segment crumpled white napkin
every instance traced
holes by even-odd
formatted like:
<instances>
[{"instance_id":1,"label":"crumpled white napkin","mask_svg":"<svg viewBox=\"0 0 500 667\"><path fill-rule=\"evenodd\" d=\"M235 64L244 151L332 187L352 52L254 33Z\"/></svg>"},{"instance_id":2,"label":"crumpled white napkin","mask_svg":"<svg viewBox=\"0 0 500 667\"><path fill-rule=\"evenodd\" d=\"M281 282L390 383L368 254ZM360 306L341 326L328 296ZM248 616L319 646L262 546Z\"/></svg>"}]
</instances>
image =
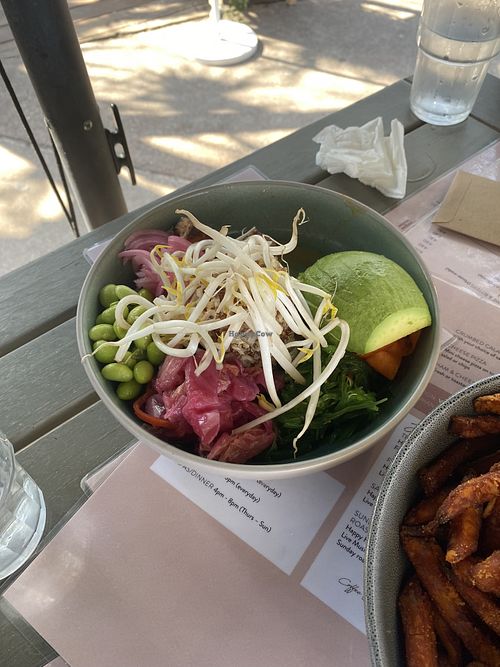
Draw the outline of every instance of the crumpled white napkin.
<instances>
[{"instance_id":1,"label":"crumpled white napkin","mask_svg":"<svg viewBox=\"0 0 500 667\"><path fill-rule=\"evenodd\" d=\"M399 199L405 197L407 177L407 165L404 147L404 128L400 121L394 118L391 122L391 134L385 138L382 118L378 117L362 126L343 129L333 125L323 128L312 140L321 145L316 156L316 164L332 174L343 172L367 185L375 187L386 196Z\"/></svg>"}]
</instances>

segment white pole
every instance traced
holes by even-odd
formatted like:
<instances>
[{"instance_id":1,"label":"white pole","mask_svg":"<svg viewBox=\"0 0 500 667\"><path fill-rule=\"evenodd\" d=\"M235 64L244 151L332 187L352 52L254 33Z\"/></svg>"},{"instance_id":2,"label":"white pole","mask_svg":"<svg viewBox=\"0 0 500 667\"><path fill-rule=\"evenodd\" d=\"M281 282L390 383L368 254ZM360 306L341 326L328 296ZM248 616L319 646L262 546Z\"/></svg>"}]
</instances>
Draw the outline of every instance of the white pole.
<instances>
[{"instance_id":1,"label":"white pole","mask_svg":"<svg viewBox=\"0 0 500 667\"><path fill-rule=\"evenodd\" d=\"M220 30L220 13L219 0L208 0L211 8L209 15L209 19L211 20L210 26L213 32L217 39L221 39Z\"/></svg>"},{"instance_id":2,"label":"white pole","mask_svg":"<svg viewBox=\"0 0 500 667\"><path fill-rule=\"evenodd\" d=\"M220 19L220 13L219 0L209 0L209 3L211 7L210 16L216 25L219 23Z\"/></svg>"}]
</instances>

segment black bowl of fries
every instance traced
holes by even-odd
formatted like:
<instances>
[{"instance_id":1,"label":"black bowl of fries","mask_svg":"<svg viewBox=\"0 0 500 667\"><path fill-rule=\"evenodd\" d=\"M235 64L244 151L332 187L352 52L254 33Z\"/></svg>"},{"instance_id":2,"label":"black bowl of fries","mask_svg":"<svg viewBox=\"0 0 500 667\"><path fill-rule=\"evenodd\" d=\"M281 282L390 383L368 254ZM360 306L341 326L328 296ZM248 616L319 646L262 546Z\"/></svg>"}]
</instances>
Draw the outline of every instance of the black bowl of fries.
<instances>
[{"instance_id":1,"label":"black bowl of fries","mask_svg":"<svg viewBox=\"0 0 500 667\"><path fill-rule=\"evenodd\" d=\"M365 613L372 663L378 667L410 665L467 664L500 665L500 498L500 422L500 374L476 382L447 399L422 420L406 440L388 470L374 508L365 557Z\"/></svg>"}]
</instances>

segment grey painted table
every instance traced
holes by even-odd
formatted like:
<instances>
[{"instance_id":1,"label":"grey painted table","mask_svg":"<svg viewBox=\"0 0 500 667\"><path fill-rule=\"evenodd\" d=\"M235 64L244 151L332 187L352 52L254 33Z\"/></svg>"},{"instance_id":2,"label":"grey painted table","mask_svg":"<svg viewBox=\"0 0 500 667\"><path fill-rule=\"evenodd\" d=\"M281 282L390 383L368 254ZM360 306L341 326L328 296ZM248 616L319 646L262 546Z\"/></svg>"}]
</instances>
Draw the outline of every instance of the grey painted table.
<instances>
[{"instance_id":1,"label":"grey painted table","mask_svg":"<svg viewBox=\"0 0 500 667\"><path fill-rule=\"evenodd\" d=\"M79 483L85 474L130 445L133 439L108 413L92 389L80 364L75 337L75 313L80 288L89 267L82 254L84 249L99 241L110 237L135 217L136 210L24 267L0 278L0 382L1 386L0 423L18 451L18 458L43 489L49 509L45 541L67 520L84 497ZM399 203L343 175L330 176L314 165L317 146L311 139L322 127L334 123L340 126L360 125L377 116L382 116L388 132L391 119L397 118L404 124L408 171L408 197L500 137L500 80L488 76L471 117L461 125L445 128L426 125L413 116L409 108L409 81L401 81L347 108L326 117L176 192L216 183L248 165L254 165L271 179L301 181L343 192L384 213ZM0 604L0 664L12 667L40 667L57 654L1 599Z\"/></svg>"}]
</instances>

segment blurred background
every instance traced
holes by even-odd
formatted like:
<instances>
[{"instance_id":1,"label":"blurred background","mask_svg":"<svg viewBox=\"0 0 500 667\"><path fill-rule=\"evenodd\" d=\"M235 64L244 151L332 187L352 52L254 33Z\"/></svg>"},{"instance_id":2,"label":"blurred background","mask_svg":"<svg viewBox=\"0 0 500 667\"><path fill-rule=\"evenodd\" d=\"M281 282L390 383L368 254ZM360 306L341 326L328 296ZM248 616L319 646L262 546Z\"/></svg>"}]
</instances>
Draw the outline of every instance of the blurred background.
<instances>
[{"instance_id":1,"label":"blurred background","mask_svg":"<svg viewBox=\"0 0 500 667\"><path fill-rule=\"evenodd\" d=\"M87 68L106 128L114 127L109 105L112 101L119 106L139 184L132 188L126 169L120 178L129 210L140 206L288 134L318 118L347 106L412 73L416 54L416 34L421 0L250 0L244 13L242 0L233 0L226 17L247 22L260 39L257 54L245 63L222 67L203 65L190 58L189 25L208 17L209 6L207 0L68 0ZM0 274L5 273L70 241L74 237L38 161L5 87L0 81ZM0 57L53 174L58 173L42 114L6 20L0 8ZM499 68L495 61L490 70L497 75Z\"/></svg>"}]
</instances>

